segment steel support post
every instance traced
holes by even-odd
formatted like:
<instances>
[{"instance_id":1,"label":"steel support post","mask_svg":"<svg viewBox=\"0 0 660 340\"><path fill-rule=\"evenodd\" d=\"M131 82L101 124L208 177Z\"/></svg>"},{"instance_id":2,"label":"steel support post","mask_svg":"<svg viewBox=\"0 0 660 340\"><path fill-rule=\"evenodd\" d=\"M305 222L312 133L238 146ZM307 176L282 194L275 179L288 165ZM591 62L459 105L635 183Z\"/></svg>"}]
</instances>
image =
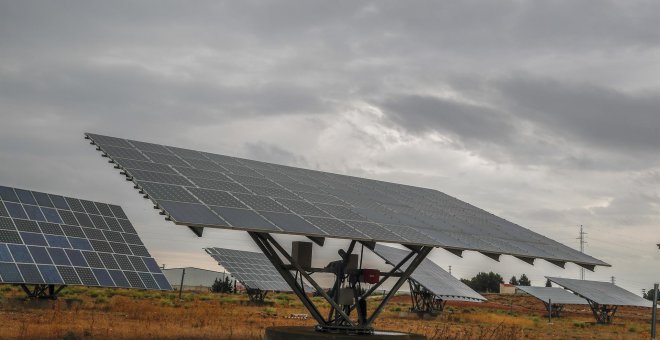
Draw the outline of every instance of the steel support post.
<instances>
[{"instance_id":1,"label":"steel support post","mask_svg":"<svg viewBox=\"0 0 660 340\"><path fill-rule=\"evenodd\" d=\"M656 339L656 330L657 312L657 308L658 294L659 284L655 282L654 286L652 310L652 318L651 323L652 321L651 330L651 339L654 340Z\"/></svg>"},{"instance_id":2,"label":"steel support post","mask_svg":"<svg viewBox=\"0 0 660 340\"><path fill-rule=\"evenodd\" d=\"M314 271L303 269L280 244L269 233L249 232L249 234L264 254L274 266L311 314L318 324L315 328L319 331L348 333L353 334L372 334L374 329L370 326L383 309L386 304L401 286L409 278L411 273L417 268L432 249L432 247L418 247L399 263L389 272L382 276L378 283L371 287L369 291L355 298L353 304L342 306L338 304L338 295L329 296L309 274ZM366 298L372 294L378 287L390 277L397 277L398 279L391 291L384 298L370 316L366 319ZM305 293L302 277L330 304L330 315L326 320L320 312L314 303ZM345 269L356 242L352 241L347 252L340 252L342 260L335 283L336 292L345 278L346 273ZM415 257L404 272L398 275L397 270L415 255ZM351 320L350 315L351 311L357 308L359 313L357 321ZM291 271L295 271L295 276Z\"/></svg>"},{"instance_id":3,"label":"steel support post","mask_svg":"<svg viewBox=\"0 0 660 340\"><path fill-rule=\"evenodd\" d=\"M35 284L31 290L26 284L21 284L20 286L26 294L28 298L47 299L51 299L53 300L57 299L58 295L67 285L61 285L57 286L52 284Z\"/></svg>"},{"instance_id":4,"label":"steel support post","mask_svg":"<svg viewBox=\"0 0 660 340\"><path fill-rule=\"evenodd\" d=\"M593 301L587 300L590 306L597 323L602 324L611 324L616 313L619 306L607 305L602 305L597 303Z\"/></svg>"}]
</instances>

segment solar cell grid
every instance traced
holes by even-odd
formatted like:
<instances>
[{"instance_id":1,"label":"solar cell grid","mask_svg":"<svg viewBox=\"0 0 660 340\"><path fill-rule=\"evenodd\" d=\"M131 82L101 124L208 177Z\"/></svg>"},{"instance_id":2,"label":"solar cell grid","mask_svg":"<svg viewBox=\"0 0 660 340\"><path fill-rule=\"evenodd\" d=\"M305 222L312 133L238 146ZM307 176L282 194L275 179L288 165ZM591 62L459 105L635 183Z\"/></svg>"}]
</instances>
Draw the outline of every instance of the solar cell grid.
<instances>
[{"instance_id":1,"label":"solar cell grid","mask_svg":"<svg viewBox=\"0 0 660 340\"><path fill-rule=\"evenodd\" d=\"M330 217L330 215L315 206L314 205L298 199L294 199L274 198L274 200L293 212L299 215L304 215L320 217Z\"/></svg>"},{"instance_id":2,"label":"solar cell grid","mask_svg":"<svg viewBox=\"0 0 660 340\"><path fill-rule=\"evenodd\" d=\"M135 275L160 275L160 271L150 272L142 261L146 258L155 263L127 220L117 219L113 216L126 217L120 207L96 202L34 192L3 187L4 198L23 197L24 203L8 202L0 199L0 205L4 206L8 203L14 204L13 208L31 211L21 218L10 218L0 217L0 276L3 282L33 284L80 284L112 287L117 286L105 268L115 269L119 267L113 257L113 253L120 252L131 256L142 264L138 269L129 269L142 272ZM126 238L136 244L135 248L139 254L133 252L127 244ZM111 231L106 221L113 221L119 230ZM78 224L78 220L85 227L63 224L68 223ZM62 220L53 217L62 215ZM164 289L172 289L163 285ZM121 227L122 222L127 228ZM33 205L29 203L44 204ZM142 284L137 288L143 288Z\"/></svg>"},{"instance_id":3,"label":"solar cell grid","mask_svg":"<svg viewBox=\"0 0 660 340\"><path fill-rule=\"evenodd\" d=\"M171 154L171 153L168 149L161 145L150 143L135 141L130 141L130 144L139 150L153 152L165 154Z\"/></svg>"},{"instance_id":4,"label":"solar cell grid","mask_svg":"<svg viewBox=\"0 0 660 340\"><path fill-rule=\"evenodd\" d=\"M103 150L113 157L130 159L142 161L148 161L148 159L141 153L135 149L131 148L127 148L111 146L106 146Z\"/></svg>"},{"instance_id":5,"label":"solar cell grid","mask_svg":"<svg viewBox=\"0 0 660 340\"><path fill-rule=\"evenodd\" d=\"M291 212L279 204L269 197L249 194L243 194L237 193L234 195L244 203L253 209L259 211L269 211L276 212L289 213Z\"/></svg>"},{"instance_id":6,"label":"solar cell grid","mask_svg":"<svg viewBox=\"0 0 660 340\"><path fill-rule=\"evenodd\" d=\"M146 161L140 161L128 159L124 159L118 158L117 161L124 169L133 170L145 170L155 172L170 174L175 174L176 172L171 168L167 165Z\"/></svg>"},{"instance_id":7,"label":"solar cell grid","mask_svg":"<svg viewBox=\"0 0 660 340\"><path fill-rule=\"evenodd\" d=\"M231 179L227 178L228 181L212 180L208 179L196 178L191 178L191 181L195 183L198 187L208 189L219 190L231 192L242 193L250 193L246 188L239 184L234 182L229 182Z\"/></svg>"},{"instance_id":8,"label":"solar cell grid","mask_svg":"<svg viewBox=\"0 0 660 340\"><path fill-rule=\"evenodd\" d=\"M201 171L216 172L222 173L227 171L224 167L213 162L209 160L195 159L187 158L183 157L185 161L196 169Z\"/></svg>"},{"instance_id":9,"label":"solar cell grid","mask_svg":"<svg viewBox=\"0 0 660 340\"><path fill-rule=\"evenodd\" d=\"M217 171L212 171L196 169L184 167L175 167L176 171L183 176L187 177L188 179L197 184L196 181L198 179L205 179L223 181L233 181L230 179L221 172Z\"/></svg>"},{"instance_id":10,"label":"solar cell grid","mask_svg":"<svg viewBox=\"0 0 660 340\"><path fill-rule=\"evenodd\" d=\"M584 298L595 302L601 305L652 307L652 301L647 300L610 282L605 282L586 280L571 279L552 277L546 277L551 281L575 293Z\"/></svg>"},{"instance_id":11,"label":"solar cell grid","mask_svg":"<svg viewBox=\"0 0 660 340\"><path fill-rule=\"evenodd\" d=\"M194 203L199 201L181 186L175 185L164 184L149 182L144 182L140 181L136 183L144 190L154 199L160 200L159 199L172 201L179 202L183 202Z\"/></svg>"},{"instance_id":12,"label":"solar cell grid","mask_svg":"<svg viewBox=\"0 0 660 340\"><path fill-rule=\"evenodd\" d=\"M181 176L177 174L170 174L150 171L140 170L128 170L130 175L138 178L142 181L161 183L165 184L182 185L191 185L190 181Z\"/></svg>"},{"instance_id":13,"label":"solar cell grid","mask_svg":"<svg viewBox=\"0 0 660 340\"><path fill-rule=\"evenodd\" d=\"M427 258L423 260L417 269L412 273L411 278L440 298L444 300L462 300L485 301L485 298L457 279ZM405 258L411 251L381 245L377 244L374 250L376 254L388 262L393 265L397 264ZM412 260L410 259L401 267L400 271L404 271Z\"/></svg>"},{"instance_id":14,"label":"solar cell grid","mask_svg":"<svg viewBox=\"0 0 660 340\"><path fill-rule=\"evenodd\" d=\"M570 261L580 264L607 265L607 264L447 195L434 190L297 168L184 149L165 147L193 163L197 160L222 166L227 171L226 175L241 185L263 187L271 189L256 188L252 192L264 197L293 199L289 193L343 221L377 222L366 226L374 229L371 233L382 241L453 247L549 259L555 261ZM188 205L182 203L200 203L195 199L161 196L145 187L147 194L178 224L217 227L228 227L228 223L209 210L209 204ZM320 234L332 237L346 237L338 235L330 235L301 220L297 214L287 214L272 205L260 215L279 227L281 232L316 236ZM121 165L120 153L128 153L126 145L140 145L129 141L120 142L93 134L87 134L102 151ZM171 166L193 167L180 157L158 153L151 155L133 148L129 151L147 155L152 161ZM206 182L189 177L196 186L223 190L242 190L235 185L230 189L224 183L214 182L215 178L205 178ZM193 208L204 216L196 216L187 208ZM239 228L250 230L250 225ZM484 236L490 238L485 241L480 239ZM117 151L118 144L124 147Z\"/></svg>"},{"instance_id":15,"label":"solar cell grid","mask_svg":"<svg viewBox=\"0 0 660 340\"><path fill-rule=\"evenodd\" d=\"M222 206L227 207L242 208L246 208L245 204L242 203L231 194L227 192L222 191L205 189L197 188L189 188L188 190L199 199L199 200L208 205Z\"/></svg>"},{"instance_id":16,"label":"solar cell grid","mask_svg":"<svg viewBox=\"0 0 660 340\"><path fill-rule=\"evenodd\" d=\"M227 174L228 178L229 177L238 183L242 185L252 185L256 186L267 187L280 188L280 186L274 182L264 178L253 177L234 174Z\"/></svg>"},{"instance_id":17,"label":"solar cell grid","mask_svg":"<svg viewBox=\"0 0 660 340\"><path fill-rule=\"evenodd\" d=\"M188 167L192 166L179 157L173 154L165 154L149 152L143 152L151 161L165 165L179 166Z\"/></svg>"},{"instance_id":18,"label":"solar cell grid","mask_svg":"<svg viewBox=\"0 0 660 340\"><path fill-rule=\"evenodd\" d=\"M274 267L273 268L268 259L263 254L254 252L243 251L221 248L205 248L206 252L212 257L234 277L246 287L254 289L259 289L267 291L273 290L278 291L291 291L291 289Z\"/></svg>"},{"instance_id":19,"label":"solar cell grid","mask_svg":"<svg viewBox=\"0 0 660 340\"><path fill-rule=\"evenodd\" d=\"M274 198L295 199L301 199L291 192L287 190L279 188L268 187L264 187L252 185L245 185L251 192L257 195L265 196L269 196Z\"/></svg>"},{"instance_id":20,"label":"solar cell grid","mask_svg":"<svg viewBox=\"0 0 660 340\"><path fill-rule=\"evenodd\" d=\"M551 301L554 304L588 304L586 300L562 288L554 287L544 287L522 286L515 287L545 302Z\"/></svg>"}]
</instances>

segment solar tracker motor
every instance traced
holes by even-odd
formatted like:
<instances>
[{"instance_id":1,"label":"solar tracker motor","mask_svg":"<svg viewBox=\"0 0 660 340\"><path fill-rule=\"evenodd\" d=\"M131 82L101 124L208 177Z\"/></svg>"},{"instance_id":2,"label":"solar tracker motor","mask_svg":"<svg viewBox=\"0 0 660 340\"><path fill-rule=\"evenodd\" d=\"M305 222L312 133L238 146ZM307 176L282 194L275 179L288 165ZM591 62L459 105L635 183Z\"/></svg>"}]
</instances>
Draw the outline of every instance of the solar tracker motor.
<instances>
[{"instance_id":1,"label":"solar tracker motor","mask_svg":"<svg viewBox=\"0 0 660 340\"><path fill-rule=\"evenodd\" d=\"M375 284L379 282L380 278L380 271L376 269L361 269L360 272L359 281L363 283Z\"/></svg>"}]
</instances>

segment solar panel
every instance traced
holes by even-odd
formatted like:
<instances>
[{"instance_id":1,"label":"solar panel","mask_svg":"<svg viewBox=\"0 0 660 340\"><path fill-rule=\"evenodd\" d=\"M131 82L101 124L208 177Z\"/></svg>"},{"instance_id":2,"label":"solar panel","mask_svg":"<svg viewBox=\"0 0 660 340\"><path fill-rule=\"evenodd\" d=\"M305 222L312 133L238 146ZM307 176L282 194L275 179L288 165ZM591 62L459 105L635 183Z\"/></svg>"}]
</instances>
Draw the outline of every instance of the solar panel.
<instances>
[{"instance_id":1,"label":"solar panel","mask_svg":"<svg viewBox=\"0 0 660 340\"><path fill-rule=\"evenodd\" d=\"M487 301L485 298L457 279L427 258L423 260L419 267L411 274L411 278L438 297L444 300L473 301ZM390 264L396 264L402 261L410 252L409 251L377 244L374 250L375 253ZM404 271L412 260L409 260L401 267L400 271Z\"/></svg>"},{"instance_id":2,"label":"solar panel","mask_svg":"<svg viewBox=\"0 0 660 340\"><path fill-rule=\"evenodd\" d=\"M441 247L452 251L473 250L491 254L510 254L525 260L541 258L561 266L566 262L573 262L591 269L596 265L609 266L608 264L443 193L435 190L280 165L88 133L86 135L104 155L108 157L176 224L197 227L211 227L301 235L315 237L327 237Z\"/></svg>"},{"instance_id":3,"label":"solar panel","mask_svg":"<svg viewBox=\"0 0 660 340\"><path fill-rule=\"evenodd\" d=\"M589 304L586 300L577 295L570 292L562 288L554 287L544 287L522 286L517 286L516 288L521 290L532 296L533 296L542 301L546 302L550 301L554 304L561 304L584 305Z\"/></svg>"},{"instance_id":4,"label":"solar panel","mask_svg":"<svg viewBox=\"0 0 660 340\"><path fill-rule=\"evenodd\" d=\"M172 290L156 262L150 255L122 210L119 206L50 194L0 186L0 282L21 284L86 285L94 286Z\"/></svg>"},{"instance_id":5,"label":"solar panel","mask_svg":"<svg viewBox=\"0 0 660 340\"><path fill-rule=\"evenodd\" d=\"M265 291L293 291L287 283L277 271L265 255L261 253L213 247L204 250L234 277L247 288L258 289Z\"/></svg>"},{"instance_id":6,"label":"solar panel","mask_svg":"<svg viewBox=\"0 0 660 340\"><path fill-rule=\"evenodd\" d=\"M609 282L592 281L551 277L546 277L551 281L589 300L601 305L626 306L652 307L652 302Z\"/></svg>"}]
</instances>

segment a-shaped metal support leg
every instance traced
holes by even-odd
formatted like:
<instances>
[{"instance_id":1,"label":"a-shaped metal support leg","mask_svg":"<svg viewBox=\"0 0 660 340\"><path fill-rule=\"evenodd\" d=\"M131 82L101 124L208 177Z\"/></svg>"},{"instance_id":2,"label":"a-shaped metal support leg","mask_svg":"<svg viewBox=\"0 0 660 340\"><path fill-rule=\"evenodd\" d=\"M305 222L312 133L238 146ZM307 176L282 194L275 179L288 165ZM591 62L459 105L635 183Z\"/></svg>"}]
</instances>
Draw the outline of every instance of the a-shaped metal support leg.
<instances>
[{"instance_id":1,"label":"a-shaped metal support leg","mask_svg":"<svg viewBox=\"0 0 660 340\"><path fill-rule=\"evenodd\" d=\"M549 313L550 313L553 318L557 317L561 317L561 312L563 311L564 305L562 304L554 304L554 302L551 306L548 302L543 301L545 307L548 312Z\"/></svg>"},{"instance_id":2,"label":"a-shaped metal support leg","mask_svg":"<svg viewBox=\"0 0 660 340\"><path fill-rule=\"evenodd\" d=\"M380 280L367 291L361 294L353 279L348 283L354 292L353 302L349 305L341 305L337 287L346 285L347 276L354 277L356 275L348 275L345 271L349 257L357 241L352 241L347 252L340 252L343 259L342 265L337 272L337 268L316 270L308 268L302 268L280 244L269 233L249 232L251 237L289 285L313 317L318 323L316 330L327 332L340 332L352 334L373 334L372 324L388 302L427 256L433 247L425 246L407 246L413 251L407 256L390 271L381 276ZM367 314L367 298L372 294L390 277L397 277L398 279L388 294L383 297L371 314ZM329 316L325 318L305 292L302 282L303 277L330 306ZM336 277L332 297L327 294L310 275L314 272L326 272L335 273ZM411 259L404 272L398 272L400 268ZM355 308L357 317L352 319L350 315Z\"/></svg>"},{"instance_id":3,"label":"a-shaped metal support leg","mask_svg":"<svg viewBox=\"0 0 660 340\"><path fill-rule=\"evenodd\" d=\"M618 306L614 305L605 305L599 304L593 301L588 300L590 306L593 314L598 324L611 324L616 313Z\"/></svg>"},{"instance_id":4,"label":"a-shaped metal support leg","mask_svg":"<svg viewBox=\"0 0 660 340\"><path fill-rule=\"evenodd\" d=\"M66 287L65 285L61 285L56 287L56 285L40 284L35 284L31 290L26 284L21 284L21 287L26 294L28 298L46 299L50 299L55 300L62 289Z\"/></svg>"},{"instance_id":5,"label":"a-shaped metal support leg","mask_svg":"<svg viewBox=\"0 0 660 340\"><path fill-rule=\"evenodd\" d=\"M429 291L413 279L408 279L409 283L411 295L412 305L411 312L416 313L421 317L426 314L434 316L441 314L444 309L446 302L438 297L433 293Z\"/></svg>"}]
</instances>

